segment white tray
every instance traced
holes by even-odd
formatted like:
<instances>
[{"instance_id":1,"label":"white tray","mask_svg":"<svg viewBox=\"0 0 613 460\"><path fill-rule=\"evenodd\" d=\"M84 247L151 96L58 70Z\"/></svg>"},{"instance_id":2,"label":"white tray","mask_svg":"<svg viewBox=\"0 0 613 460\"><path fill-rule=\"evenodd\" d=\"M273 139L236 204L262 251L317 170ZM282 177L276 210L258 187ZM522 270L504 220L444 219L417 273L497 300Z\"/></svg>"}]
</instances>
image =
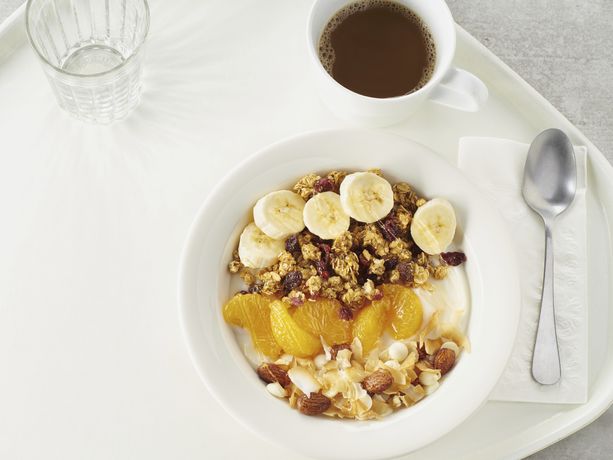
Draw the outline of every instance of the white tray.
<instances>
[{"instance_id":1,"label":"white tray","mask_svg":"<svg viewBox=\"0 0 613 460\"><path fill-rule=\"evenodd\" d=\"M11 442L0 442L1 458L83 458L220 458L285 459L289 453L255 437L227 415L205 391L189 361L176 320L175 283L179 253L189 225L208 190L233 163L276 140L309 130L347 126L324 109L310 82L304 35L308 2L238 1L153 0L145 92L141 106L125 122L108 127L83 126L59 112L37 62L25 42L21 10L0 30L0 208L3 212L0 277L12 289L0 289L0 329L2 373L10 376L0 393L0 430ZM599 416L613 401L613 345L606 340L612 324L610 293L611 229L607 223L613 214L613 170L600 151L542 97L465 31L458 27L457 64L483 78L490 90L490 99L482 112L467 114L431 105L407 122L388 129L429 146L455 163L458 138L465 135L498 136L529 142L542 128L558 127L589 149L588 235L589 265L590 388L588 403L575 406L489 402L465 424L430 446L405 458L511 459L526 456L576 431Z\"/></svg>"}]
</instances>

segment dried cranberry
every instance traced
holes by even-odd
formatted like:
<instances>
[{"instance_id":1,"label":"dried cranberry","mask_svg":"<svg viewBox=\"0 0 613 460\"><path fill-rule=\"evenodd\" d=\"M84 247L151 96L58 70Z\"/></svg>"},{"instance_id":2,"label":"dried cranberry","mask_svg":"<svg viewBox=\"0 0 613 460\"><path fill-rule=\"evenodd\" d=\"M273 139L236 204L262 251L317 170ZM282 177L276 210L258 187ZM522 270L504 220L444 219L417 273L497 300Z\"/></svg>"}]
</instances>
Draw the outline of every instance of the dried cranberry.
<instances>
[{"instance_id":1,"label":"dried cranberry","mask_svg":"<svg viewBox=\"0 0 613 460\"><path fill-rule=\"evenodd\" d=\"M287 293L296 288L299 287L302 282L302 276L301 272L297 271L291 271L284 277L283 283L284 291Z\"/></svg>"},{"instance_id":2,"label":"dried cranberry","mask_svg":"<svg viewBox=\"0 0 613 460\"><path fill-rule=\"evenodd\" d=\"M396 270L397 269L400 275L400 280L405 283L409 282L413 280L413 274L410 265L408 261L402 261L397 264Z\"/></svg>"},{"instance_id":3,"label":"dried cranberry","mask_svg":"<svg viewBox=\"0 0 613 460\"><path fill-rule=\"evenodd\" d=\"M373 300L379 300L383 298L383 292L379 290L379 291L376 292L373 297Z\"/></svg>"},{"instance_id":4,"label":"dried cranberry","mask_svg":"<svg viewBox=\"0 0 613 460\"><path fill-rule=\"evenodd\" d=\"M387 241L393 241L401 236L401 231L399 226L395 219L392 215L390 215L383 220L377 221L377 225L383 236Z\"/></svg>"},{"instance_id":5,"label":"dried cranberry","mask_svg":"<svg viewBox=\"0 0 613 460\"><path fill-rule=\"evenodd\" d=\"M445 253L440 253L441 257L448 265L453 266L457 266L461 264L467 260L466 255L462 252L449 252Z\"/></svg>"},{"instance_id":6,"label":"dried cranberry","mask_svg":"<svg viewBox=\"0 0 613 460\"><path fill-rule=\"evenodd\" d=\"M318 275L325 280L329 278L330 274L328 267L328 266L324 261L320 260L315 262L315 265Z\"/></svg>"},{"instance_id":7,"label":"dried cranberry","mask_svg":"<svg viewBox=\"0 0 613 460\"><path fill-rule=\"evenodd\" d=\"M391 257L385 260L384 265L386 270L392 270L397 267L398 262L398 258L394 256Z\"/></svg>"},{"instance_id":8,"label":"dried cranberry","mask_svg":"<svg viewBox=\"0 0 613 460\"><path fill-rule=\"evenodd\" d=\"M329 244L323 243L321 243L317 245L321 252L321 260L326 264L328 264L330 259L331 247Z\"/></svg>"},{"instance_id":9,"label":"dried cranberry","mask_svg":"<svg viewBox=\"0 0 613 460\"><path fill-rule=\"evenodd\" d=\"M288 237L285 242L285 248L288 252L293 253L300 252L300 245L298 240L298 236L295 234Z\"/></svg>"},{"instance_id":10,"label":"dried cranberry","mask_svg":"<svg viewBox=\"0 0 613 460\"><path fill-rule=\"evenodd\" d=\"M347 321L349 321L353 319L353 313L352 309L345 305L341 305L339 309L339 315L340 319Z\"/></svg>"},{"instance_id":11,"label":"dried cranberry","mask_svg":"<svg viewBox=\"0 0 613 460\"><path fill-rule=\"evenodd\" d=\"M320 193L328 191L333 191L335 188L335 184L331 179L327 178L321 178L315 182L313 186L315 193Z\"/></svg>"}]
</instances>

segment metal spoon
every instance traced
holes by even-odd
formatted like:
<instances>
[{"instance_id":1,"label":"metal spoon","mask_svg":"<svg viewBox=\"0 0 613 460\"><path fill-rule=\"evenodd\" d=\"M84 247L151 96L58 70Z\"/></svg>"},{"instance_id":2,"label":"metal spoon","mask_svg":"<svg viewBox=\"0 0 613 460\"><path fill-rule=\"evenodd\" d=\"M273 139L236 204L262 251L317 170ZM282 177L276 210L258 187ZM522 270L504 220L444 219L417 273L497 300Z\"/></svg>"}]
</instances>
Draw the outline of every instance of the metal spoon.
<instances>
[{"instance_id":1,"label":"metal spoon","mask_svg":"<svg viewBox=\"0 0 613 460\"><path fill-rule=\"evenodd\" d=\"M541 384L548 385L557 383L561 376L560 360L557 340L555 320L553 273L553 255L552 234L555 218L567 209L574 199L576 188L576 166L573 146L565 133L557 129L547 129L539 134L531 144L525 165L523 184L523 196L527 204L542 217L545 228L545 259L540 314L532 363L532 374L534 379Z\"/></svg>"}]
</instances>

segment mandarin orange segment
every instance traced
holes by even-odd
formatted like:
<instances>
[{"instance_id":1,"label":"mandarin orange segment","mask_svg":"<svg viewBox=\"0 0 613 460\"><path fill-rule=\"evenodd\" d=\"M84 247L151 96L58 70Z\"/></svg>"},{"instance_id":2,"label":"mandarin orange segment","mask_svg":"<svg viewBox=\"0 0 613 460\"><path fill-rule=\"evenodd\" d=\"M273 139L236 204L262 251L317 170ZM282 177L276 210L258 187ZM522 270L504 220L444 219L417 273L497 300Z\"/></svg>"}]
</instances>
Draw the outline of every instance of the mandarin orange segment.
<instances>
[{"instance_id":1,"label":"mandarin orange segment","mask_svg":"<svg viewBox=\"0 0 613 460\"><path fill-rule=\"evenodd\" d=\"M272 332L270 318L270 310L269 306L272 299L268 297L257 294L237 294L230 299L223 307L223 312L224 320L229 324L247 329L250 333L254 347L259 351L271 358L275 358L279 356L282 350L276 341Z\"/></svg>"},{"instance_id":2,"label":"mandarin orange segment","mask_svg":"<svg viewBox=\"0 0 613 460\"><path fill-rule=\"evenodd\" d=\"M352 339L351 328L351 321L342 320L339 315L339 311L341 304L337 300L325 299L321 299L314 301L308 301L296 308L292 316L297 325L316 337L322 336L328 345L333 345L346 343L350 343Z\"/></svg>"},{"instance_id":3,"label":"mandarin orange segment","mask_svg":"<svg viewBox=\"0 0 613 460\"><path fill-rule=\"evenodd\" d=\"M305 358L313 356L321 350L322 346L319 339L298 325L289 312L286 304L282 301L276 300L270 304L270 322L273 335L277 343L285 352L297 357Z\"/></svg>"},{"instance_id":4,"label":"mandarin orange segment","mask_svg":"<svg viewBox=\"0 0 613 460\"><path fill-rule=\"evenodd\" d=\"M393 338L397 340L406 339L411 337L419 331L423 320L423 307L420 300L413 290L407 287L396 285L383 285L381 289L390 306L388 313L388 329Z\"/></svg>"},{"instance_id":5,"label":"mandarin orange segment","mask_svg":"<svg viewBox=\"0 0 613 460\"><path fill-rule=\"evenodd\" d=\"M370 305L363 308L358 314L354 321L353 328L353 337L361 340L364 353L367 353L375 347L383 331L387 319L386 315L388 307L388 302L385 296L380 300L375 300Z\"/></svg>"}]
</instances>

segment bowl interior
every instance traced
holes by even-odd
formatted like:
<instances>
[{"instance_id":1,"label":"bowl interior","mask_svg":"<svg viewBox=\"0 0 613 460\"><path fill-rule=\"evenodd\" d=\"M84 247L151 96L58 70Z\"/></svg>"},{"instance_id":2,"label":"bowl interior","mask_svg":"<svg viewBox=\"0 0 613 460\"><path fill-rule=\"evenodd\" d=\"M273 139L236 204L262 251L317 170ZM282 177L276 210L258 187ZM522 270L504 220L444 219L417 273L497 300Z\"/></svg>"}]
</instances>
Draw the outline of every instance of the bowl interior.
<instances>
[{"instance_id":1,"label":"bowl interior","mask_svg":"<svg viewBox=\"0 0 613 460\"><path fill-rule=\"evenodd\" d=\"M308 134L278 143L254 155L238 166L214 189L196 218L184 250L179 283L180 311L186 339L193 361L205 384L221 403L241 422L269 440L314 457L364 459L396 456L416 449L445 434L476 410L486 399L504 368L515 337L519 312L519 292L516 266L507 231L497 213L457 169L424 146L394 135L368 131L328 131ZM258 198L269 191L285 187L308 172L337 169L362 170L379 166L390 180L409 182L426 197L442 196L453 203L462 232L460 243L468 258L466 270L472 302L467 327L472 348L445 379L438 391L411 408L399 411L379 421L357 422L318 417L305 417L267 393L240 350L231 330L223 321L220 308L229 297L231 279L225 268L238 235L249 219L249 211Z\"/></svg>"}]
</instances>

